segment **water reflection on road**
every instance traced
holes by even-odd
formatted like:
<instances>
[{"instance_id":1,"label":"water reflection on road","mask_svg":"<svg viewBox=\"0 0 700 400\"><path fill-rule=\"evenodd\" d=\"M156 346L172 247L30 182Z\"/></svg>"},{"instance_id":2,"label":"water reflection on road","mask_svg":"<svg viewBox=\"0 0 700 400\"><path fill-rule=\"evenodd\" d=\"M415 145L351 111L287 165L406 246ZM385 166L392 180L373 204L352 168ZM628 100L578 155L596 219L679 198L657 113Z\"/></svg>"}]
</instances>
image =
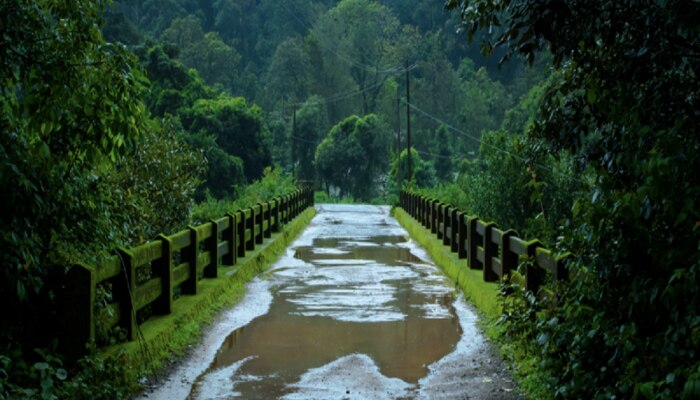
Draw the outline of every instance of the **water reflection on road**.
<instances>
[{"instance_id":1,"label":"water reflection on road","mask_svg":"<svg viewBox=\"0 0 700 400\"><path fill-rule=\"evenodd\" d=\"M313 221L269 272L250 283L255 291L270 293L259 300L246 300L231 312L245 314L256 308L261 315L244 318L247 323L235 327L221 345L207 369L195 380L188 397L198 399L262 399L275 398L296 399L355 398L359 399L432 398L437 393L452 396L471 380L483 385L483 339L474 326L476 318L461 298L455 299L453 286L429 260L423 251L407 239L407 234L388 213L388 207L348 205L321 205Z\"/></svg>"}]
</instances>

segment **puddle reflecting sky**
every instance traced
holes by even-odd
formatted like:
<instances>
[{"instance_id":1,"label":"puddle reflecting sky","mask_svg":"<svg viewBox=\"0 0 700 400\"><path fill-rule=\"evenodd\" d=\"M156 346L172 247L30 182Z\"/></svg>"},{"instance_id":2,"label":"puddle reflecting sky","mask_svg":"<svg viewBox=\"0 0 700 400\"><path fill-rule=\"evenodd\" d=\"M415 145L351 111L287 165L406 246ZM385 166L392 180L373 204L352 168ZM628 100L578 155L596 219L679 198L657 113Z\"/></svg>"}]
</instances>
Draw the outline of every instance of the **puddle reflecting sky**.
<instances>
[{"instance_id":1,"label":"puddle reflecting sky","mask_svg":"<svg viewBox=\"0 0 700 400\"><path fill-rule=\"evenodd\" d=\"M328 371L340 370L358 375L355 379L375 380L378 398L399 398L429 372L429 366L453 351L461 336L462 328L453 304L452 287L436 268L417 257L406 242L404 230L390 217L385 206L319 206L319 213L288 254L277 262L267 277L272 295L269 311L228 336L207 371L196 380L190 396L198 399L310 398L303 395L320 390L333 396L367 398L369 394L351 393L337 386L336 378Z\"/></svg>"}]
</instances>

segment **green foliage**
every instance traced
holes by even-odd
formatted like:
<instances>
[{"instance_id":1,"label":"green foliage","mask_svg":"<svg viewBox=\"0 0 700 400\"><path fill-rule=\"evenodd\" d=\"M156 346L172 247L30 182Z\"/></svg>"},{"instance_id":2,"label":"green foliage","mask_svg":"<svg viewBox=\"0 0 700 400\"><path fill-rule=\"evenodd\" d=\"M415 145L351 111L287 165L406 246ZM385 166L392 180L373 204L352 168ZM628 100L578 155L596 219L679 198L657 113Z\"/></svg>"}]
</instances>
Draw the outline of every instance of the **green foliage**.
<instances>
[{"instance_id":1,"label":"green foliage","mask_svg":"<svg viewBox=\"0 0 700 400\"><path fill-rule=\"evenodd\" d=\"M208 221L214 218L219 218L227 213L252 206L262 202L267 201L275 197L289 193L296 190L296 185L293 177L284 173L280 168L266 168L262 178L245 187L236 195L235 199L217 199L210 196L203 202L196 204L192 212L191 223L197 225Z\"/></svg>"},{"instance_id":2,"label":"green foliage","mask_svg":"<svg viewBox=\"0 0 700 400\"><path fill-rule=\"evenodd\" d=\"M296 172L297 179L315 182L315 167L313 163L316 149L326 132L328 132L329 126L326 110L321 99L317 96L313 96L307 100L297 113L296 120L296 130L295 137L290 140L296 141L295 146L296 159L294 161Z\"/></svg>"},{"instance_id":3,"label":"green foliage","mask_svg":"<svg viewBox=\"0 0 700 400\"><path fill-rule=\"evenodd\" d=\"M367 201L372 198L374 188L373 184L388 167L389 149L389 140L388 127L376 116L371 114L364 117L352 116L347 118L332 128L326 137L317 148L315 158L315 163L319 177L325 184L328 190L332 186L338 189L341 197L348 194L358 200Z\"/></svg>"},{"instance_id":4,"label":"green foliage","mask_svg":"<svg viewBox=\"0 0 700 400\"><path fill-rule=\"evenodd\" d=\"M433 151L434 162L436 178L443 182L452 180L453 171L453 153L448 134L448 128L444 125L440 125L436 132L432 151Z\"/></svg>"},{"instance_id":5,"label":"green foliage","mask_svg":"<svg viewBox=\"0 0 700 400\"><path fill-rule=\"evenodd\" d=\"M216 145L228 155L242 159L245 178L250 181L262 176L264 168L271 165L271 157L268 131L264 123L262 110L256 105L249 106L244 98L233 98L223 95L214 99L201 99L195 102L193 106L183 112L182 119L184 128L194 136L215 138ZM231 195L233 186L244 182L232 180L235 176L225 173L214 175L210 173L207 186L216 185L223 181L229 189L227 194ZM218 168L214 163L225 159L225 164L231 164L232 160L218 157L211 160L212 170L223 172L231 171L229 168Z\"/></svg>"},{"instance_id":6,"label":"green foliage","mask_svg":"<svg viewBox=\"0 0 700 400\"><path fill-rule=\"evenodd\" d=\"M30 365L25 361L27 357L18 352L9 357L0 356L0 398L24 400L37 399L45 400L72 399L78 400L127 398L135 389L131 372L124 359L124 353L119 353L109 360L105 360L93 355L82 358L73 369L67 370L64 366L62 361L54 355L54 350L48 349L36 349L34 351L39 360ZM17 385L17 382L24 382L26 386Z\"/></svg>"},{"instance_id":7,"label":"green foliage","mask_svg":"<svg viewBox=\"0 0 700 400\"><path fill-rule=\"evenodd\" d=\"M407 50L411 46L402 46L411 35L402 30L400 23L388 9L379 3L367 0L343 0L321 17L313 30L313 34L324 50L324 62L337 64L337 68L329 69L323 71L336 79L349 75L357 88L364 89L360 94L362 115L372 113L377 111L377 99L388 76L381 66L393 66L406 60L410 54ZM378 68L370 68L366 66L378 66Z\"/></svg>"},{"instance_id":8,"label":"green foliage","mask_svg":"<svg viewBox=\"0 0 700 400\"><path fill-rule=\"evenodd\" d=\"M163 40L174 45L180 50L179 57L183 64L191 68L195 68L205 81L210 85L219 84L230 90L236 87L240 59L240 55L231 47L223 41L217 32L210 32L204 33L199 19L192 14L185 18L178 18L173 21L169 28L164 31L162 35Z\"/></svg>"},{"instance_id":9,"label":"green foliage","mask_svg":"<svg viewBox=\"0 0 700 400\"><path fill-rule=\"evenodd\" d=\"M135 58L120 46L104 43L97 26L101 9L98 3L77 0L58 3L45 1L31 2L4 2L0 8L4 23L0 70L0 153L1 165L0 182L7 190L0 203L7 212L2 215L0 300L12 313L4 318L0 334L4 343L14 343L20 338L31 349L50 333L38 327L45 322L43 316L55 307L54 299L61 283L61 262L67 257L60 250L69 247L84 248L110 242L119 237L119 229L109 224L110 211L103 201L110 193L94 170L117 160L139 140L146 120L145 108L138 98L144 78L135 67Z\"/></svg>"},{"instance_id":10,"label":"green foliage","mask_svg":"<svg viewBox=\"0 0 700 400\"><path fill-rule=\"evenodd\" d=\"M201 151L207 161L208 166L205 178L205 184L200 187L196 194L196 199L200 201L209 195L219 199L229 198L234 195L237 187L243 186L246 181L243 168L243 160L224 151L218 144L214 135L198 134L185 136L188 143L193 147Z\"/></svg>"},{"instance_id":11,"label":"green foliage","mask_svg":"<svg viewBox=\"0 0 700 400\"><path fill-rule=\"evenodd\" d=\"M188 70L175 58L178 52L177 48L166 45L159 45L149 48L137 49L141 65L147 73L151 82L150 89L145 96L145 101L151 113L157 116L163 116L167 113L174 115L179 115L186 109L190 107L199 99L210 99L218 96L219 92L206 85L196 70Z\"/></svg>"},{"instance_id":12,"label":"green foliage","mask_svg":"<svg viewBox=\"0 0 700 400\"><path fill-rule=\"evenodd\" d=\"M277 47L272 57L267 70L265 91L267 94L264 98L268 106L283 105L287 102L298 102L307 98L313 84L313 73L310 55L309 55L302 38L292 37L281 42ZM269 104L274 102L279 104Z\"/></svg>"},{"instance_id":13,"label":"green foliage","mask_svg":"<svg viewBox=\"0 0 700 400\"><path fill-rule=\"evenodd\" d=\"M504 229L515 229L524 237L535 237L551 245L555 244L560 231L559 227L563 220L571 216L571 205L577 193L584 189L582 183L573 173L573 161L564 154L560 154L558 159L551 155L543 154L537 151L537 141L532 141L521 135L514 135L501 131L485 132L477 159L463 161L454 184L444 184L436 188L429 185L417 186L423 188L420 192L428 196L440 199L484 220L496 222L498 226Z\"/></svg>"},{"instance_id":14,"label":"green foliage","mask_svg":"<svg viewBox=\"0 0 700 400\"><path fill-rule=\"evenodd\" d=\"M413 188L430 188L434 187L436 183L435 168L431 162L423 160L418 152L413 148L411 148L411 179L407 185ZM408 173L408 153L405 148L400 154L399 159L392 162L391 176L397 176L398 173L403 180L407 179Z\"/></svg>"},{"instance_id":15,"label":"green foliage","mask_svg":"<svg viewBox=\"0 0 700 400\"><path fill-rule=\"evenodd\" d=\"M154 124L153 130L147 133L136 150L123 159L107 176L106 182L113 190L111 200L117 213L111 217L113 224L122 219L122 225L130 227L126 234L124 245L136 245L152 239L159 233L170 233L180 230L189 218L190 212L194 204L194 194L196 189L202 182L201 178L207 168L204 156L187 145L179 137L171 120L166 120Z\"/></svg>"},{"instance_id":16,"label":"green foliage","mask_svg":"<svg viewBox=\"0 0 700 400\"><path fill-rule=\"evenodd\" d=\"M140 97L146 81L138 67L135 57L122 46L104 42L98 27L103 3L77 0L57 2L39 0L31 2L3 2L0 7L3 23L3 43L0 50L0 160L0 184L9 189L0 202L6 212L2 215L3 228L0 234L0 301L11 312L3 313L0 331L0 397L21 398L111 398L125 396L115 375L104 371L120 370L120 365L103 365L103 373L87 383L75 377L98 372L85 365L80 373L64 365L59 352L62 343L56 339L64 299L65 271L75 262L93 263L116 246L153 235L154 230L167 229L188 214L202 160L179 140L168 123L151 122Z\"/></svg>"},{"instance_id":17,"label":"green foliage","mask_svg":"<svg viewBox=\"0 0 700 400\"><path fill-rule=\"evenodd\" d=\"M692 282L697 282L700 254L700 216L697 201L700 197L699 116L700 83L697 78L700 41L697 31L700 6L683 1L637 2L620 7L618 2L604 0L582 3L522 2L478 1L449 1L447 6L460 10L467 30L503 25L492 43L508 46L509 55L519 55L532 62L538 49L549 48L558 74L546 87L538 116L530 130L531 136L543 139L543 151L567 153L581 164L577 171L587 178L590 192L575 199L572 215L562 220L561 248L579 255L569 268L576 278L561 292L559 305L537 314L534 323L543 336L533 350L549 379L548 386L557 398L691 398L696 390L700 320L697 316L700 297Z\"/></svg>"}]
</instances>

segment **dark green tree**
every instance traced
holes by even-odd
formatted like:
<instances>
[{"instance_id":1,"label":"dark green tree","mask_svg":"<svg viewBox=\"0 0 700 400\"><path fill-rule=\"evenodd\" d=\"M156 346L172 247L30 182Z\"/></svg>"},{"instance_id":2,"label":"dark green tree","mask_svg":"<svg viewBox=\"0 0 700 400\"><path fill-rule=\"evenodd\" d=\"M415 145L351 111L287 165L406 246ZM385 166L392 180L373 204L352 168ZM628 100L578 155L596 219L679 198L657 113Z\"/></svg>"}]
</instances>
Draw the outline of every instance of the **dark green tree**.
<instances>
[{"instance_id":1,"label":"dark green tree","mask_svg":"<svg viewBox=\"0 0 700 400\"><path fill-rule=\"evenodd\" d=\"M359 200L366 201L370 200L376 191L379 176L388 168L390 137L389 128L376 116L371 114L364 117L352 116L345 119L331 129L328 135L316 149L315 162L319 178L328 187L333 186L339 190L341 196L350 195Z\"/></svg>"},{"instance_id":2,"label":"dark green tree","mask_svg":"<svg viewBox=\"0 0 700 400\"><path fill-rule=\"evenodd\" d=\"M182 120L184 128L193 135L210 136L216 138L216 143L226 154L240 158L243 162L244 173L247 180L251 181L261 177L265 167L270 166L272 161L270 149L269 136L264 120L262 110L256 105L249 106L245 99L222 96L214 99L204 99L196 101L191 108L183 112ZM232 184L236 184L230 180L234 177L224 175L216 178ZM214 184L210 180L209 184Z\"/></svg>"},{"instance_id":3,"label":"dark green tree","mask_svg":"<svg viewBox=\"0 0 700 400\"><path fill-rule=\"evenodd\" d=\"M451 181L454 170L453 167L453 159L454 155L452 150L451 139L448 127L442 124L436 129L432 150L436 176L439 181Z\"/></svg>"},{"instance_id":4,"label":"dark green tree","mask_svg":"<svg viewBox=\"0 0 700 400\"><path fill-rule=\"evenodd\" d=\"M314 165L314 160L316 149L324 136L324 132L328 132L329 126L325 104L319 96L314 96L309 98L297 112L296 121L296 131L290 141L295 141L296 159L294 162L296 164L297 176L298 180L314 181L316 173Z\"/></svg>"},{"instance_id":5,"label":"dark green tree","mask_svg":"<svg viewBox=\"0 0 700 400\"><path fill-rule=\"evenodd\" d=\"M141 221L148 210L182 215L184 205L192 203L188 193L197 182L191 178L196 168L184 173L176 168L192 166L185 159L196 157L162 127L150 121L140 95L146 81L137 66L136 58L122 46L104 42L99 29L103 2L75 0L57 2L39 0L35 1L8 1L0 3L1 39L0 56L0 184L7 189L0 200L3 210L0 237L0 301L7 309L0 318L0 398L78 398L72 390L85 393L84 383L66 383L73 373L61 367L61 341L55 339L63 321L59 318L64 297L65 271L74 263L83 262L91 264L116 246L128 242L136 221ZM116 388L119 366L87 361L84 365L93 379L89 397L124 397L123 387ZM120 195L136 192L146 195L147 199L135 199L128 210L121 208ZM132 177L149 187L128 180L121 172L127 170L135 173ZM155 223L171 223L167 216L161 220L149 219ZM167 203L166 199L183 200L182 204ZM167 184L162 179L174 178ZM168 159L152 159L157 155Z\"/></svg>"},{"instance_id":6,"label":"dark green tree","mask_svg":"<svg viewBox=\"0 0 700 400\"><path fill-rule=\"evenodd\" d=\"M542 368L549 373L550 391L560 398L695 398L700 396L700 320L697 316L700 299L695 283L700 280L700 204L700 135L697 130L700 125L700 37L697 22L700 18L700 3L683 1L644 2L588 1L584 2L496 1L488 0L466 1L449 0L446 6L458 10L470 35L482 28L500 27L498 34L483 46L488 53L496 45L508 48L508 56L520 56L532 63L540 50L549 49L559 76L548 87L530 135L544 139L547 152L568 151L586 170L591 193L575 200L573 217L563 222L567 228L561 246L578 254L571 268L575 278L562 294L560 306L536 315L540 335L536 341Z\"/></svg>"},{"instance_id":7,"label":"dark green tree","mask_svg":"<svg viewBox=\"0 0 700 400\"><path fill-rule=\"evenodd\" d=\"M3 322L2 341L10 340L9 333L16 340L26 335L27 342L46 333L36 330L42 314L35 308L50 300L56 287L45 286L47 276L57 271L56 244L60 241L82 243L99 234L109 238L108 211L100 204L102 191L94 188L100 183L92 172L96 166L115 162L138 140L147 116L139 95L144 81L137 69L134 57L122 47L105 43L97 26L102 9L96 2L76 0L58 3L46 2L3 2L0 6L3 30L3 43L0 47L0 134L1 182L3 187L10 188L2 197L3 216L3 232L0 238L2 277L0 281L0 297L17 320Z\"/></svg>"},{"instance_id":8,"label":"dark green tree","mask_svg":"<svg viewBox=\"0 0 700 400\"><path fill-rule=\"evenodd\" d=\"M430 188L436 185L436 178L435 169L432 163L422 159L416 148L411 147L411 173L412 177L409 183L406 179L408 172L407 168L408 162L408 152L406 149L402 150L398 160L395 159L392 164L391 176L397 176L397 170L399 167L404 187L423 188Z\"/></svg>"},{"instance_id":9,"label":"dark green tree","mask_svg":"<svg viewBox=\"0 0 700 400\"><path fill-rule=\"evenodd\" d=\"M282 106L289 102L295 103L300 102L307 98L312 87L313 81L313 72L310 58L305 49L304 42L301 38L293 37L285 40L278 45L271 59L267 72L265 91L263 95L265 104L269 107Z\"/></svg>"},{"instance_id":10,"label":"dark green tree","mask_svg":"<svg viewBox=\"0 0 700 400\"><path fill-rule=\"evenodd\" d=\"M362 114L376 112L377 100L381 93L383 83L387 80L389 73L399 69L410 54L412 36L400 24L390 10L379 3L367 0L343 0L322 17L314 27L313 34L323 48L326 65L331 68L325 71L351 76L356 88L360 88Z\"/></svg>"}]
</instances>

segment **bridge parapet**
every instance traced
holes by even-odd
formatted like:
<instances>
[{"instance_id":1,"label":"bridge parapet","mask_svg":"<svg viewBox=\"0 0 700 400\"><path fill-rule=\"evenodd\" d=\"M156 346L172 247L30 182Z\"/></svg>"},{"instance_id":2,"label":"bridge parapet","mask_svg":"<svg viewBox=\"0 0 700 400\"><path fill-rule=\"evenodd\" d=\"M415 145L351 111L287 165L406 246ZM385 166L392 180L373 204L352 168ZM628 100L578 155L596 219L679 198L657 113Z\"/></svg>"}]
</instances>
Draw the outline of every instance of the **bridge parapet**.
<instances>
[{"instance_id":1,"label":"bridge parapet","mask_svg":"<svg viewBox=\"0 0 700 400\"><path fill-rule=\"evenodd\" d=\"M230 212L221 218L168 235L161 234L154 240L133 248L118 248L115 255L95 266L78 264L72 267L68 273L64 311L64 324L61 342L65 353L73 360L86 353L86 344L95 342L97 314L100 313L100 329L110 330L115 326L122 328L128 340L135 340L139 322L136 318L138 312L150 305L153 316L170 314L177 303L175 299L176 295L197 295L199 281L218 277L218 266L234 266L248 251L252 251L274 232L280 232L284 224L288 224L314 203L313 191L309 188L303 188L246 209ZM111 301L96 307L97 291L106 285L112 286Z\"/></svg>"},{"instance_id":2,"label":"bridge parapet","mask_svg":"<svg viewBox=\"0 0 700 400\"><path fill-rule=\"evenodd\" d=\"M531 260L525 266L525 287L536 294L549 273L556 280L568 280L567 260L571 255L570 253L556 254L545 248L538 239L528 240L520 238L514 230L501 230L492 222L483 221L441 201L408 191L400 191L400 205L408 214L419 222L462 259L466 259L466 266L473 269L483 270L483 280L488 282L507 279L523 260Z\"/></svg>"}]
</instances>

